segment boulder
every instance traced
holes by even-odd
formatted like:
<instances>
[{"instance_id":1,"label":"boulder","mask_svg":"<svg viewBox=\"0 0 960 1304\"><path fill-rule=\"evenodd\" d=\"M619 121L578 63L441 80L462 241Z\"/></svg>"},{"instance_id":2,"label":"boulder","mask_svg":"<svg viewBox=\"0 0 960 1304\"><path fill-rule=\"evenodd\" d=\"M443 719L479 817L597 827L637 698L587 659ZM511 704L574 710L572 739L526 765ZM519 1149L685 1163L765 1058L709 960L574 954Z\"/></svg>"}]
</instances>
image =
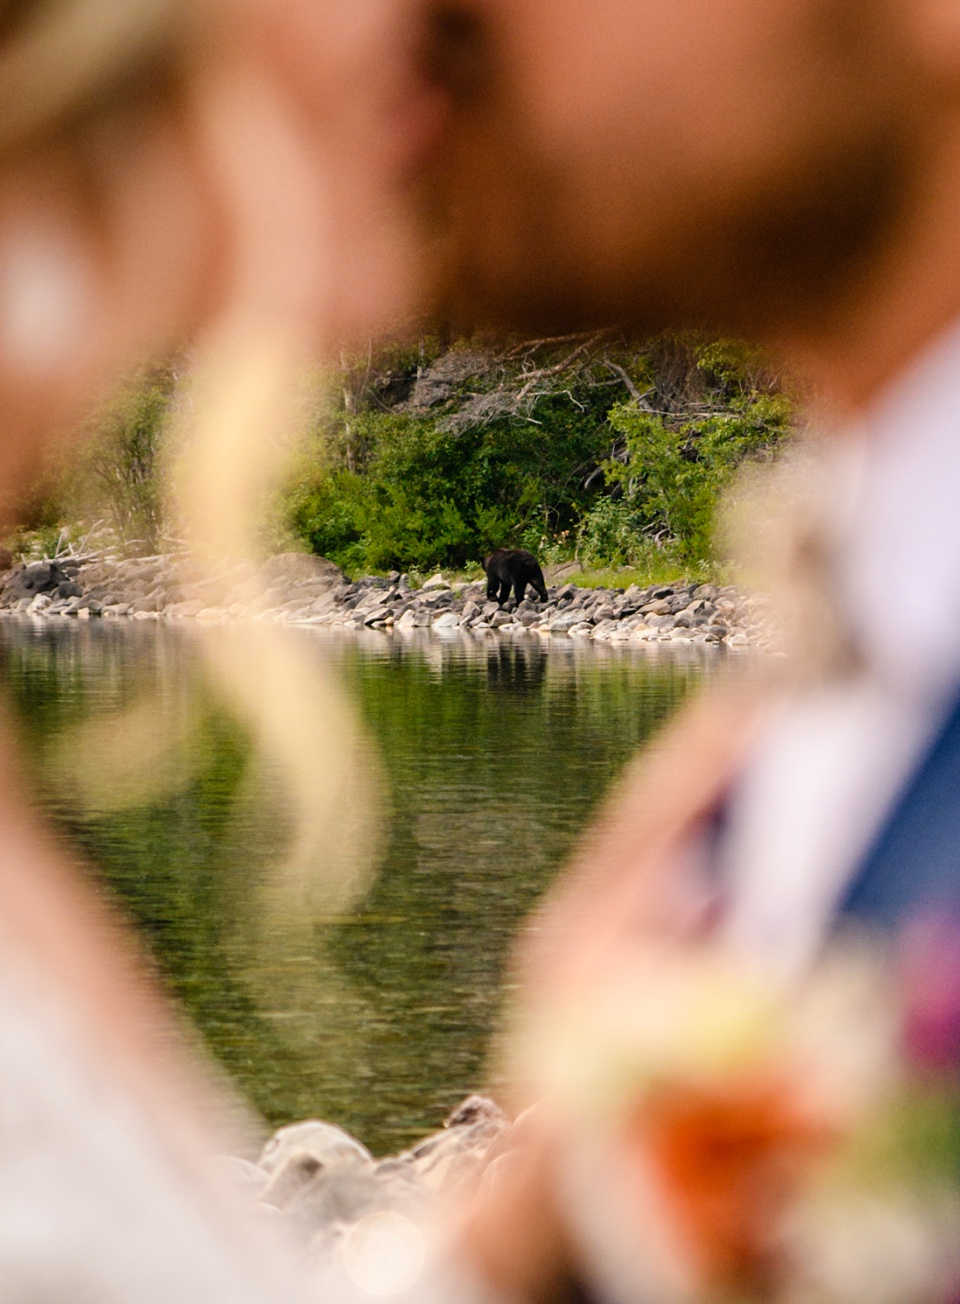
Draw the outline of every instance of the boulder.
<instances>
[{"instance_id":1,"label":"boulder","mask_svg":"<svg viewBox=\"0 0 960 1304\"><path fill-rule=\"evenodd\" d=\"M58 589L60 584L69 582L70 577L56 561L38 561L15 567L8 575L4 585L4 599L7 604L25 597L31 597L38 593L51 593Z\"/></svg>"},{"instance_id":2,"label":"boulder","mask_svg":"<svg viewBox=\"0 0 960 1304\"><path fill-rule=\"evenodd\" d=\"M204 605L202 601L198 599L191 599L186 601L175 603L167 607L165 615L172 618L186 618L196 616L200 611L204 609Z\"/></svg>"},{"instance_id":3,"label":"boulder","mask_svg":"<svg viewBox=\"0 0 960 1304\"><path fill-rule=\"evenodd\" d=\"M343 570L327 559L313 554L292 552L273 555L261 565L261 572L269 583L279 583L303 580L324 580L332 586L344 582Z\"/></svg>"},{"instance_id":4,"label":"boulder","mask_svg":"<svg viewBox=\"0 0 960 1304\"><path fill-rule=\"evenodd\" d=\"M372 1164L372 1157L367 1148L342 1129L334 1125L314 1119L283 1127L277 1130L264 1146L259 1159L259 1167L269 1175L273 1173L293 1154L308 1154L322 1166L346 1160L361 1164Z\"/></svg>"},{"instance_id":5,"label":"boulder","mask_svg":"<svg viewBox=\"0 0 960 1304\"><path fill-rule=\"evenodd\" d=\"M451 1194L480 1168L489 1151L509 1126L507 1118L494 1102L485 1097L475 1095L469 1097L448 1116L441 1130L427 1137L399 1157L409 1164L426 1187L437 1194Z\"/></svg>"},{"instance_id":6,"label":"boulder","mask_svg":"<svg viewBox=\"0 0 960 1304\"><path fill-rule=\"evenodd\" d=\"M579 612L565 612L553 619L549 625L550 632L560 634L565 633L570 630L573 626L583 623L583 614Z\"/></svg>"}]
</instances>

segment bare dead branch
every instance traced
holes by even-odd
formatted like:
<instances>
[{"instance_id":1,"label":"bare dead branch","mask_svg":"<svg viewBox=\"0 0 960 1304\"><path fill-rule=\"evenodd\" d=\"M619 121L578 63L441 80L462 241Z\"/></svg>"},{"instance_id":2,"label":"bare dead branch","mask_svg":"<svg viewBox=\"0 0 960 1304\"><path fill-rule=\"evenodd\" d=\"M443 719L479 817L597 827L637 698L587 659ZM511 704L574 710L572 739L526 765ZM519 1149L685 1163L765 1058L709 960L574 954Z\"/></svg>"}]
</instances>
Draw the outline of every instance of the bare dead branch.
<instances>
[{"instance_id":1,"label":"bare dead branch","mask_svg":"<svg viewBox=\"0 0 960 1304\"><path fill-rule=\"evenodd\" d=\"M598 343L602 335L593 333L589 338L585 340L562 361L550 367L540 369L528 374L525 378L527 382L518 394L518 399L522 401L531 386L536 382L561 373L566 370L592 345Z\"/></svg>"},{"instance_id":2,"label":"bare dead branch","mask_svg":"<svg viewBox=\"0 0 960 1304\"><path fill-rule=\"evenodd\" d=\"M640 408L645 411L651 411L650 405L647 400L647 394L651 393L649 389L642 394L629 375L623 367L608 359L604 359L605 366L622 380L631 396Z\"/></svg>"},{"instance_id":3,"label":"bare dead branch","mask_svg":"<svg viewBox=\"0 0 960 1304\"><path fill-rule=\"evenodd\" d=\"M510 361L524 355L528 355L542 348L587 339L600 338L609 333L608 329L600 332L592 331L584 331L527 341L521 343L503 355L504 361Z\"/></svg>"}]
</instances>

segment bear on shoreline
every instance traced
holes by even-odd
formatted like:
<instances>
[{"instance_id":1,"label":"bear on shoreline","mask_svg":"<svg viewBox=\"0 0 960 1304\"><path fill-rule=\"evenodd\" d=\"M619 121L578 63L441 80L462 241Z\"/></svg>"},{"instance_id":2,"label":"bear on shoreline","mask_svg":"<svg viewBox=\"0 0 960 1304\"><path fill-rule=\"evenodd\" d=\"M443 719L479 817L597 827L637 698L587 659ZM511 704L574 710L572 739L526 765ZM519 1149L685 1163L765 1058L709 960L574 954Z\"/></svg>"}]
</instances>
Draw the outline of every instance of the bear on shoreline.
<instances>
[{"instance_id":1,"label":"bear on shoreline","mask_svg":"<svg viewBox=\"0 0 960 1304\"><path fill-rule=\"evenodd\" d=\"M542 569L534 556L529 551L518 549L497 549L482 560L483 568L487 576L487 599L498 601L501 605L508 600L512 587L518 605L523 600L527 585L531 585L542 601L547 601L548 595Z\"/></svg>"}]
</instances>

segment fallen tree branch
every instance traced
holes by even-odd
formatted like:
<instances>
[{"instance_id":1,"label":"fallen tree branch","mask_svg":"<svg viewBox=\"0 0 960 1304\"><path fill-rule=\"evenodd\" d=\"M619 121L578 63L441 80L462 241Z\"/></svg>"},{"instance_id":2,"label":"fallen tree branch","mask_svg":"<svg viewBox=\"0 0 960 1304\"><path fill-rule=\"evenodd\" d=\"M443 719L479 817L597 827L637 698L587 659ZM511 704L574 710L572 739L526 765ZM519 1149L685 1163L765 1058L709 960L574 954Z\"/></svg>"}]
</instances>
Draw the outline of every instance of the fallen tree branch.
<instances>
[{"instance_id":1,"label":"fallen tree branch","mask_svg":"<svg viewBox=\"0 0 960 1304\"><path fill-rule=\"evenodd\" d=\"M653 391L649 390L641 393L625 369L616 363L604 358L605 366L622 380L631 396L642 411L651 412L651 407L647 400L647 395Z\"/></svg>"},{"instance_id":2,"label":"fallen tree branch","mask_svg":"<svg viewBox=\"0 0 960 1304\"><path fill-rule=\"evenodd\" d=\"M593 344L599 341L601 335L593 334L569 354L563 361L548 368L543 368L527 374L524 378L526 382L517 395L517 403L522 402L533 384L542 380L561 373L569 368L576 359L580 356Z\"/></svg>"},{"instance_id":3,"label":"fallen tree branch","mask_svg":"<svg viewBox=\"0 0 960 1304\"><path fill-rule=\"evenodd\" d=\"M584 331L544 338L531 341L525 341L515 347L503 356L504 361L509 361L526 354L530 354L542 348L580 340L600 339L611 332L608 327L601 331Z\"/></svg>"}]
</instances>

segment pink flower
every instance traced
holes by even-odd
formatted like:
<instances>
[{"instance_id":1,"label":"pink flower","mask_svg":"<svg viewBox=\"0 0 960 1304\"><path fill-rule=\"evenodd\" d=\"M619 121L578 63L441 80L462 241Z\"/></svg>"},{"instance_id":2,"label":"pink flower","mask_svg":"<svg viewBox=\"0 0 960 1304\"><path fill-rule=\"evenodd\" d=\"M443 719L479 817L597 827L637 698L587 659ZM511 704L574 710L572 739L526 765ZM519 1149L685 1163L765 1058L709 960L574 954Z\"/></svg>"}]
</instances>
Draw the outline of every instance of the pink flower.
<instances>
[{"instance_id":1,"label":"pink flower","mask_svg":"<svg viewBox=\"0 0 960 1304\"><path fill-rule=\"evenodd\" d=\"M929 913L915 919L904 932L898 958L904 1005L903 1014L903 1048L908 1064L927 1072L960 1071L960 915L952 911L937 915Z\"/></svg>"}]
</instances>

